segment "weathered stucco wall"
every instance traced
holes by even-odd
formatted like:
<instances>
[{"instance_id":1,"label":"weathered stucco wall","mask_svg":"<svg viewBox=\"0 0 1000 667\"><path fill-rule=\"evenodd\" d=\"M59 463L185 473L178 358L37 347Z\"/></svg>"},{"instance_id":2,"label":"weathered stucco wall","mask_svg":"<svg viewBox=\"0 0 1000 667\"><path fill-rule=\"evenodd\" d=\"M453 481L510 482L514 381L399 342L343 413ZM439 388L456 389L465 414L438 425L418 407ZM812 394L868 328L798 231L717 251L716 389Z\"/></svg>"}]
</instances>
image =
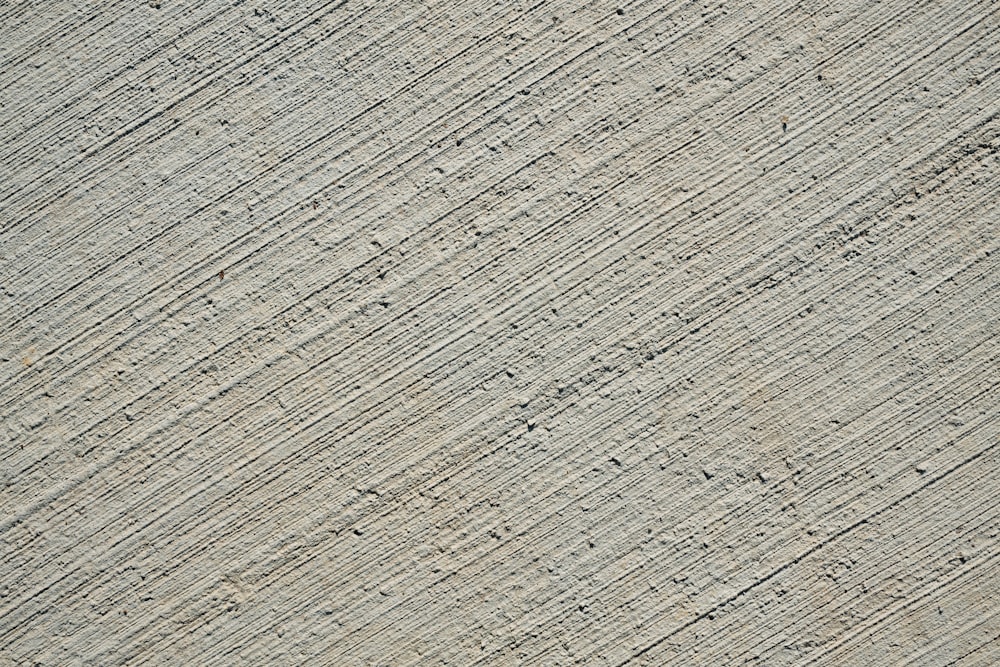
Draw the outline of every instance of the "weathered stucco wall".
<instances>
[{"instance_id":1,"label":"weathered stucco wall","mask_svg":"<svg viewBox=\"0 0 1000 667\"><path fill-rule=\"evenodd\" d=\"M0 6L0 665L994 665L1000 663L1000 340L1000 101L1000 13L989 0L800 2L365 2L9 1Z\"/></svg>"}]
</instances>

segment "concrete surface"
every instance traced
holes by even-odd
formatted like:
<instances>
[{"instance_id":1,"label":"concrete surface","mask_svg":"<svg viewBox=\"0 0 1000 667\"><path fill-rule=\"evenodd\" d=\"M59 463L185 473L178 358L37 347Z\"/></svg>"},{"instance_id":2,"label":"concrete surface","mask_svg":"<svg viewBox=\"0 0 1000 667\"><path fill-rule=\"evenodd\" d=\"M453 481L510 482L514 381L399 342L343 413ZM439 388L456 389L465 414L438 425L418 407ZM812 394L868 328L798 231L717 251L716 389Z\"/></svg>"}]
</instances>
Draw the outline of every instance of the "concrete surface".
<instances>
[{"instance_id":1,"label":"concrete surface","mask_svg":"<svg viewBox=\"0 0 1000 667\"><path fill-rule=\"evenodd\" d=\"M989 0L498 2L8 0L0 5L0 665L1000 665L1000 295L1000 4Z\"/></svg>"}]
</instances>

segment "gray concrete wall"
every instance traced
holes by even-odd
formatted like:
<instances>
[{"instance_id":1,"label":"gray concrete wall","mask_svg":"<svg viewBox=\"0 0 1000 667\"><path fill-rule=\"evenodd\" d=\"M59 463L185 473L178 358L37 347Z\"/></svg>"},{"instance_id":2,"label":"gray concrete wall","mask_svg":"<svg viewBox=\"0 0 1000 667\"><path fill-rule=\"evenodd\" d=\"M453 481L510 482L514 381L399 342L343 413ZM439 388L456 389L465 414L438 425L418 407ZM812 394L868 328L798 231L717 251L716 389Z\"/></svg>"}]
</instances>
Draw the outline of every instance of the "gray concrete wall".
<instances>
[{"instance_id":1,"label":"gray concrete wall","mask_svg":"<svg viewBox=\"0 0 1000 667\"><path fill-rule=\"evenodd\" d=\"M1000 14L992 1L509 2L6 1L0 8L0 665L1000 665L1000 364L1000 212Z\"/></svg>"}]
</instances>

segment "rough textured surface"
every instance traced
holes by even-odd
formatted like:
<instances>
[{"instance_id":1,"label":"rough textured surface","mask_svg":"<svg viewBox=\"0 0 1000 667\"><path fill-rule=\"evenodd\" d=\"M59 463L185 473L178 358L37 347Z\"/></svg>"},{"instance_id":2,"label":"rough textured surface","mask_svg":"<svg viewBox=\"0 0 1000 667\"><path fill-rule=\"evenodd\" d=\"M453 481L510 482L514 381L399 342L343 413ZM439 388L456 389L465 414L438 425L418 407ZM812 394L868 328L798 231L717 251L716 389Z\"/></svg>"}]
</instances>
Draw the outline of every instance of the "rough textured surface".
<instances>
[{"instance_id":1,"label":"rough textured surface","mask_svg":"<svg viewBox=\"0 0 1000 667\"><path fill-rule=\"evenodd\" d=\"M991 665L1000 664L1000 253L1000 7L989 0L494 2L9 0L0 10L0 664L27 665Z\"/></svg>"}]
</instances>

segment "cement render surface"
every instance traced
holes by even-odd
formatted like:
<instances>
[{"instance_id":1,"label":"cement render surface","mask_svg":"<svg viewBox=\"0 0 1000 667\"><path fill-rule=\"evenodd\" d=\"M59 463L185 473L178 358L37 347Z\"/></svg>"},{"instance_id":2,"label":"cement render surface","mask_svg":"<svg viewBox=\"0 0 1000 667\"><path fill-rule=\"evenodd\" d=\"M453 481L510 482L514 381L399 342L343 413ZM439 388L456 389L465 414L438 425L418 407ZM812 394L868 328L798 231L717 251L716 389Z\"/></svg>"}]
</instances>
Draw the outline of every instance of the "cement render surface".
<instances>
[{"instance_id":1,"label":"cement render surface","mask_svg":"<svg viewBox=\"0 0 1000 667\"><path fill-rule=\"evenodd\" d=\"M1000 4L986 0L497 2L11 1L0 8L0 665L1000 665L1000 297Z\"/></svg>"}]
</instances>

